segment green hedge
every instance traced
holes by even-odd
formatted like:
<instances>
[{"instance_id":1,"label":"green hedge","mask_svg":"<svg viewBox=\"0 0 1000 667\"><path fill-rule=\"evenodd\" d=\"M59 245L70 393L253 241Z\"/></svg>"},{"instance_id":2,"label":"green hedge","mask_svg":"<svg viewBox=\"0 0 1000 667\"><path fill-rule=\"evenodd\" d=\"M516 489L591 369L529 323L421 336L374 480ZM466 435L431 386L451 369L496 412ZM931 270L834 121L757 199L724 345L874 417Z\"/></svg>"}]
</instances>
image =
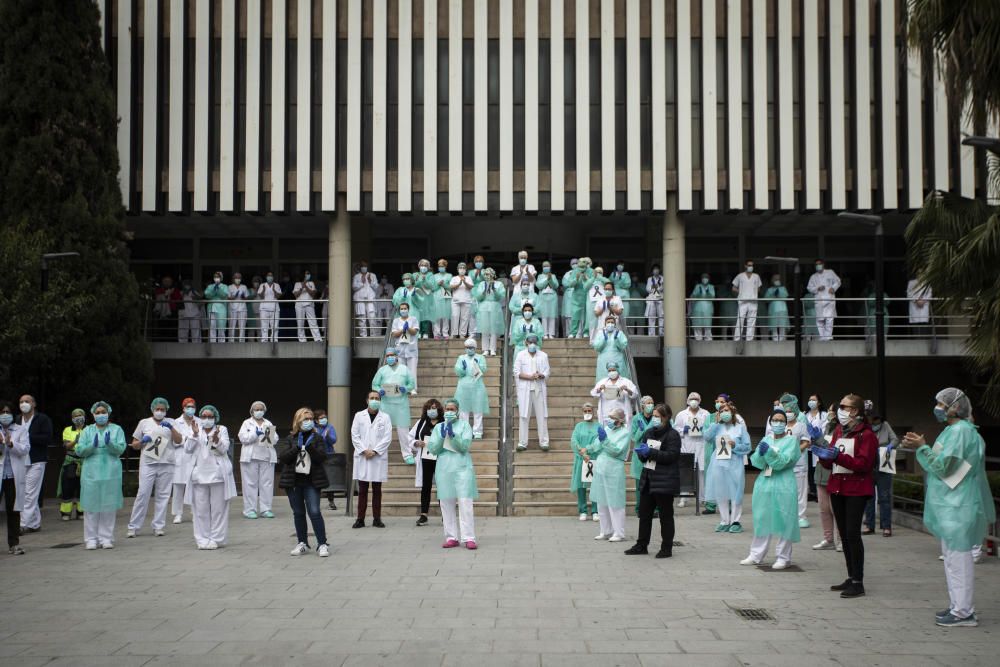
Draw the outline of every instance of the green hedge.
<instances>
[{"instance_id":1,"label":"green hedge","mask_svg":"<svg viewBox=\"0 0 1000 667\"><path fill-rule=\"evenodd\" d=\"M895 477L893 484L893 493L896 497L923 500L924 495L923 474L907 473L898 473ZM987 478L991 489L991 493L994 499L1000 498L1000 472L992 472L987 472ZM915 484L908 482L916 482Z\"/></svg>"}]
</instances>

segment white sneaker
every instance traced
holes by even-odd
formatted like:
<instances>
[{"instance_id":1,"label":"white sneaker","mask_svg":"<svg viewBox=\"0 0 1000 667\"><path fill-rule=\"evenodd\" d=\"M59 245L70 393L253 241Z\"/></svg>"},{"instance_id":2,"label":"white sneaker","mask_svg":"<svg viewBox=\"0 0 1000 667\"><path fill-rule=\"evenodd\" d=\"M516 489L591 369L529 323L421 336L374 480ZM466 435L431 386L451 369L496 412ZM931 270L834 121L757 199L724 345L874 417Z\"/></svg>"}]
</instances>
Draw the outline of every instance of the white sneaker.
<instances>
[{"instance_id":1,"label":"white sneaker","mask_svg":"<svg viewBox=\"0 0 1000 667\"><path fill-rule=\"evenodd\" d=\"M107 543L103 543L100 545L102 549L111 550L109 549L114 549L114 544L111 542L105 542Z\"/></svg>"},{"instance_id":2,"label":"white sneaker","mask_svg":"<svg viewBox=\"0 0 1000 667\"><path fill-rule=\"evenodd\" d=\"M592 521L595 522L599 522L599 515L598 513L594 513L592 516Z\"/></svg>"},{"instance_id":3,"label":"white sneaker","mask_svg":"<svg viewBox=\"0 0 1000 667\"><path fill-rule=\"evenodd\" d=\"M836 552L843 552L843 547L842 542L837 542L835 548Z\"/></svg>"},{"instance_id":4,"label":"white sneaker","mask_svg":"<svg viewBox=\"0 0 1000 667\"><path fill-rule=\"evenodd\" d=\"M581 513L579 516L579 520L581 521L585 521L589 518L588 517L587 513Z\"/></svg>"},{"instance_id":5,"label":"white sneaker","mask_svg":"<svg viewBox=\"0 0 1000 667\"><path fill-rule=\"evenodd\" d=\"M974 556L973 560L974 564L980 564L982 561L982 557L981 553L975 555Z\"/></svg>"},{"instance_id":6,"label":"white sneaker","mask_svg":"<svg viewBox=\"0 0 1000 667\"><path fill-rule=\"evenodd\" d=\"M209 547L207 547L207 543L202 543L204 544L198 544L197 547L200 550L205 550Z\"/></svg>"},{"instance_id":7,"label":"white sneaker","mask_svg":"<svg viewBox=\"0 0 1000 667\"><path fill-rule=\"evenodd\" d=\"M324 544L320 545L317 552L318 556L324 558L330 556L330 550L328 545Z\"/></svg>"},{"instance_id":8,"label":"white sneaker","mask_svg":"<svg viewBox=\"0 0 1000 667\"><path fill-rule=\"evenodd\" d=\"M205 548L208 550L216 550L220 547L219 546L216 542L212 541L209 541Z\"/></svg>"},{"instance_id":9,"label":"white sneaker","mask_svg":"<svg viewBox=\"0 0 1000 667\"><path fill-rule=\"evenodd\" d=\"M748 557L740 561L740 565L747 566L754 566L759 565L759 561L755 561L752 557L748 556Z\"/></svg>"},{"instance_id":10,"label":"white sneaker","mask_svg":"<svg viewBox=\"0 0 1000 667\"><path fill-rule=\"evenodd\" d=\"M620 536L613 536L607 541L612 542L621 542L625 540L625 538Z\"/></svg>"},{"instance_id":11,"label":"white sneaker","mask_svg":"<svg viewBox=\"0 0 1000 667\"><path fill-rule=\"evenodd\" d=\"M304 543L299 543L296 547L291 550L290 555L295 556L299 556L304 554L309 551L309 547Z\"/></svg>"},{"instance_id":12,"label":"white sneaker","mask_svg":"<svg viewBox=\"0 0 1000 667\"><path fill-rule=\"evenodd\" d=\"M833 543L825 539L818 543L812 546L812 550L832 550L836 547Z\"/></svg>"},{"instance_id":13,"label":"white sneaker","mask_svg":"<svg viewBox=\"0 0 1000 667\"><path fill-rule=\"evenodd\" d=\"M612 536L603 534L599 534L594 537L594 540L607 540Z\"/></svg>"},{"instance_id":14,"label":"white sneaker","mask_svg":"<svg viewBox=\"0 0 1000 667\"><path fill-rule=\"evenodd\" d=\"M136 530L130 529L128 529L126 537L129 538L135 538L137 533Z\"/></svg>"},{"instance_id":15,"label":"white sneaker","mask_svg":"<svg viewBox=\"0 0 1000 667\"><path fill-rule=\"evenodd\" d=\"M939 561L943 561L944 560L944 556L943 555L939 555L938 558Z\"/></svg>"},{"instance_id":16,"label":"white sneaker","mask_svg":"<svg viewBox=\"0 0 1000 667\"><path fill-rule=\"evenodd\" d=\"M161 537L165 534L163 529L158 529L154 531L154 535L157 537Z\"/></svg>"},{"instance_id":17,"label":"white sneaker","mask_svg":"<svg viewBox=\"0 0 1000 667\"><path fill-rule=\"evenodd\" d=\"M86 547L84 547L88 550L95 550L99 547L97 547L97 543L93 541L90 541L86 543Z\"/></svg>"},{"instance_id":18,"label":"white sneaker","mask_svg":"<svg viewBox=\"0 0 1000 667\"><path fill-rule=\"evenodd\" d=\"M182 523L182 516L180 515L175 515L173 518L173 524L178 524Z\"/></svg>"},{"instance_id":19,"label":"white sneaker","mask_svg":"<svg viewBox=\"0 0 1000 667\"><path fill-rule=\"evenodd\" d=\"M786 569L790 565L789 561L779 559L775 561L771 568L774 570L781 570Z\"/></svg>"},{"instance_id":20,"label":"white sneaker","mask_svg":"<svg viewBox=\"0 0 1000 667\"><path fill-rule=\"evenodd\" d=\"M679 500L678 505L679 508L683 508L686 507L686 499L683 498Z\"/></svg>"}]
</instances>

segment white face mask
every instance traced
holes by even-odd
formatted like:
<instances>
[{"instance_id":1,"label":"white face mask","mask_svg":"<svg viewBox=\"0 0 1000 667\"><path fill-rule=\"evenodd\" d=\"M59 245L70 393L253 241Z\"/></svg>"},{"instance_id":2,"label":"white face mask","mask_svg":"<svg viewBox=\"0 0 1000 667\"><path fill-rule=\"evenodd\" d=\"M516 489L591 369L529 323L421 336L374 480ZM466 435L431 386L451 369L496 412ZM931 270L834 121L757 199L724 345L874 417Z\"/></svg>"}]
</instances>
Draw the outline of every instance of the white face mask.
<instances>
[{"instance_id":1,"label":"white face mask","mask_svg":"<svg viewBox=\"0 0 1000 667\"><path fill-rule=\"evenodd\" d=\"M265 412L262 410L255 410L253 413L253 417L258 420L259 420L263 419Z\"/></svg>"},{"instance_id":2,"label":"white face mask","mask_svg":"<svg viewBox=\"0 0 1000 667\"><path fill-rule=\"evenodd\" d=\"M843 426L848 426L853 419L849 411L841 409L837 409L837 418L839 423Z\"/></svg>"},{"instance_id":3,"label":"white face mask","mask_svg":"<svg viewBox=\"0 0 1000 667\"><path fill-rule=\"evenodd\" d=\"M29 413L31 411L32 407L31 403L27 402L21 402L19 405L21 412L25 414Z\"/></svg>"},{"instance_id":4,"label":"white face mask","mask_svg":"<svg viewBox=\"0 0 1000 667\"><path fill-rule=\"evenodd\" d=\"M202 418L202 426L206 429L212 429L215 425L215 418Z\"/></svg>"},{"instance_id":5,"label":"white face mask","mask_svg":"<svg viewBox=\"0 0 1000 667\"><path fill-rule=\"evenodd\" d=\"M696 399L692 399L688 401L688 403L689 407L694 408L698 408L701 402Z\"/></svg>"},{"instance_id":6,"label":"white face mask","mask_svg":"<svg viewBox=\"0 0 1000 667\"><path fill-rule=\"evenodd\" d=\"M160 421L164 419L166 414L167 413L163 410L156 410L153 412L153 416L155 420Z\"/></svg>"},{"instance_id":7,"label":"white face mask","mask_svg":"<svg viewBox=\"0 0 1000 667\"><path fill-rule=\"evenodd\" d=\"M592 421L593 419L593 414L591 413L584 413L583 418L584 421Z\"/></svg>"}]
</instances>

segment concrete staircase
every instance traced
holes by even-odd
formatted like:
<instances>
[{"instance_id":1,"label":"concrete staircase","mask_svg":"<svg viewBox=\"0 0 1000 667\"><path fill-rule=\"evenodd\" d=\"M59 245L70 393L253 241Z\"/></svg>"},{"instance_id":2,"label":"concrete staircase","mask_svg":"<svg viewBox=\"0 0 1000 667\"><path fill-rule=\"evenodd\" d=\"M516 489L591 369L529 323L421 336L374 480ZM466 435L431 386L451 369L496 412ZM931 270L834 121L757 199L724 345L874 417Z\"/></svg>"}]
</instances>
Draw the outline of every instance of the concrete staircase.
<instances>
[{"instance_id":1,"label":"concrete staircase","mask_svg":"<svg viewBox=\"0 0 1000 667\"><path fill-rule=\"evenodd\" d=\"M501 356L486 358L488 368L484 380L490 400L491 415L484 416L484 439L473 441L472 451L480 497L476 504L476 515L493 515L497 513L499 480L500 404L500 372ZM447 341L421 340L419 344L418 395L410 398L411 412L411 426L418 420L424 403L432 397L443 402L454 395L458 379L454 372L453 367L458 357L464 354L464 340L452 339ZM387 516L419 516L420 489L414 486L414 468L404 463L395 434L390 450L388 482L383 486L383 514ZM430 514L439 515L436 493L431 495Z\"/></svg>"},{"instance_id":2,"label":"concrete staircase","mask_svg":"<svg viewBox=\"0 0 1000 667\"><path fill-rule=\"evenodd\" d=\"M575 495L568 490L572 472L573 458L570 440L574 426L581 420L581 407L586 401L597 402L589 394L595 383L596 352L591 348L587 339L554 339L543 341L543 349L548 355L552 374L548 384L548 422L550 449L546 452L540 451L533 418L527 451L513 453L513 515L518 516L568 516L577 514ZM508 438L512 448L516 446L518 416L515 397L511 400L512 428ZM628 504L633 505L634 482L627 478Z\"/></svg>"}]
</instances>

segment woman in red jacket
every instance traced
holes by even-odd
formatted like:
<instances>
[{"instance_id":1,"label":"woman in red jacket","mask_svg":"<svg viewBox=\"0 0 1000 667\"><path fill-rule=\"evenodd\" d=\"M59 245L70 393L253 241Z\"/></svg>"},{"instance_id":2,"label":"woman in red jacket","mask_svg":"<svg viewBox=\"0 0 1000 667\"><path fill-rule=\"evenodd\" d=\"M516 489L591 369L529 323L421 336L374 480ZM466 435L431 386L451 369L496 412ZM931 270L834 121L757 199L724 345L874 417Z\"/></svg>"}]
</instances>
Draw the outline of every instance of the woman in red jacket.
<instances>
[{"instance_id":1,"label":"woman in red jacket","mask_svg":"<svg viewBox=\"0 0 1000 667\"><path fill-rule=\"evenodd\" d=\"M861 525L866 504L874 494L874 482L873 471L878 452L878 439L865 419L864 401L859 395L849 394L842 399L837 410L838 423L832 434L831 447L813 446L812 450L824 467L833 470L827 486L837 527L843 541L843 549L849 577L841 584L831 586L831 590L840 591L843 598L853 598L866 595L863 584L864 564L864 550L861 534Z\"/></svg>"}]
</instances>

